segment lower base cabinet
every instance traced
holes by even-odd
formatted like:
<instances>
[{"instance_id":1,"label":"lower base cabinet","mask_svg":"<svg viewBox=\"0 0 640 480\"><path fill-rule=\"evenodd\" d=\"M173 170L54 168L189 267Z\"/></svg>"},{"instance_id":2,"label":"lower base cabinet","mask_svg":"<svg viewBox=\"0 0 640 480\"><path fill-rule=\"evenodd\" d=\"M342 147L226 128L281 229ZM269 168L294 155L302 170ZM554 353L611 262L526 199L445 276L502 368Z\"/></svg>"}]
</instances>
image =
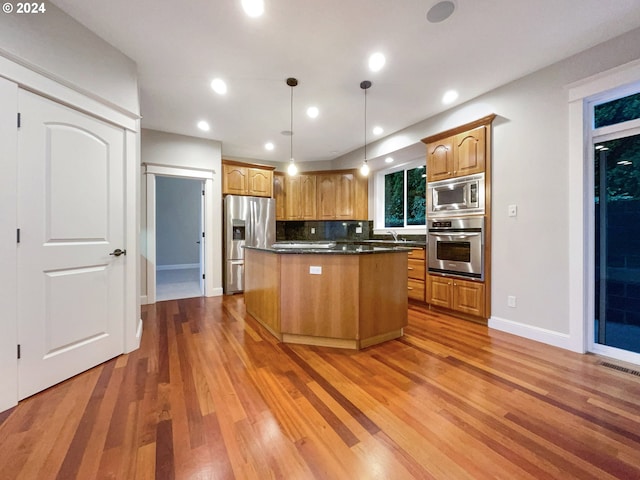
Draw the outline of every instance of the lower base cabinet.
<instances>
[{"instance_id":1,"label":"lower base cabinet","mask_svg":"<svg viewBox=\"0 0 640 480\"><path fill-rule=\"evenodd\" d=\"M478 317L485 317L485 287L484 283L464 280L456 278L433 275L428 275L427 282L427 302L432 305Z\"/></svg>"}]
</instances>

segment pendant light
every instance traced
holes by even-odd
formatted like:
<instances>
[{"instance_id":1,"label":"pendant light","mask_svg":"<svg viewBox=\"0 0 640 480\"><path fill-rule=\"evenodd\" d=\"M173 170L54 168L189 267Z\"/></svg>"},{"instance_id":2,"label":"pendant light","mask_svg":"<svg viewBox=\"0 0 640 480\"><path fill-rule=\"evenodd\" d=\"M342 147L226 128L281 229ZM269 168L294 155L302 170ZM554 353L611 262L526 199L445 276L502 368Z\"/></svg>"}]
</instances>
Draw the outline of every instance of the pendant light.
<instances>
[{"instance_id":1,"label":"pendant light","mask_svg":"<svg viewBox=\"0 0 640 480\"><path fill-rule=\"evenodd\" d=\"M297 173L297 167L294 162L293 151L293 93L293 89L298 83L298 79L291 77L286 79L286 83L290 88L291 92L290 111L290 129L289 133L290 137L290 162L288 166L287 171L290 176L295 176Z\"/></svg>"},{"instance_id":2,"label":"pendant light","mask_svg":"<svg viewBox=\"0 0 640 480\"><path fill-rule=\"evenodd\" d=\"M360 173L364 176L368 176L370 170L367 161L367 105L367 90L371 87L372 83L366 80L360 83L360 88L364 90L364 160L362 165L360 168Z\"/></svg>"}]
</instances>

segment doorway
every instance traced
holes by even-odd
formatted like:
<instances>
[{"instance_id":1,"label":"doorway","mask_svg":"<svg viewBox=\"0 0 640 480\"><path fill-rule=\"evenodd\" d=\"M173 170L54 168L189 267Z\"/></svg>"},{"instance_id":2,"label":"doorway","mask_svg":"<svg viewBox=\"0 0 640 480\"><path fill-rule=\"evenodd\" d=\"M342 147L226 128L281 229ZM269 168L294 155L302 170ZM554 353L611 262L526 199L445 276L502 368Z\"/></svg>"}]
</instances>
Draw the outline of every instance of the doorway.
<instances>
[{"instance_id":1,"label":"doorway","mask_svg":"<svg viewBox=\"0 0 640 480\"><path fill-rule=\"evenodd\" d=\"M594 212L594 320L592 341L596 347L595 351L617 358L631 360L640 359L640 170L640 92L594 104L593 118Z\"/></svg>"},{"instance_id":2,"label":"doorway","mask_svg":"<svg viewBox=\"0 0 640 480\"><path fill-rule=\"evenodd\" d=\"M156 176L156 301L196 297L204 294L203 274L204 270L204 241L203 200L204 182L200 179Z\"/></svg>"}]
</instances>

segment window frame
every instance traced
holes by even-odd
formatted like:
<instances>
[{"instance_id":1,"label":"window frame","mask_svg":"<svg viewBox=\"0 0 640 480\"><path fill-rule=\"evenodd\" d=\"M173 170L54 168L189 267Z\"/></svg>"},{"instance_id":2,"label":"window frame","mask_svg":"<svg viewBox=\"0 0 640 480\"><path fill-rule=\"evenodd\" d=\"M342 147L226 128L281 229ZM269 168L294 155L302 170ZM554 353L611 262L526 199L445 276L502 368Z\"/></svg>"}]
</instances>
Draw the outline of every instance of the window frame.
<instances>
[{"instance_id":1,"label":"window frame","mask_svg":"<svg viewBox=\"0 0 640 480\"><path fill-rule=\"evenodd\" d=\"M411 170L420 166L424 166L426 171L426 155L409 160L410 161L395 165L376 171L374 175L374 200L373 204L374 210L374 214L373 218L374 224L374 234L384 234L390 231L400 234L413 235L426 235L426 225L422 225L398 227L385 227L384 212L385 214L385 200L384 196L385 188L385 175L401 171ZM405 225L406 223L406 172L405 175L405 188L404 192L405 200Z\"/></svg>"}]
</instances>

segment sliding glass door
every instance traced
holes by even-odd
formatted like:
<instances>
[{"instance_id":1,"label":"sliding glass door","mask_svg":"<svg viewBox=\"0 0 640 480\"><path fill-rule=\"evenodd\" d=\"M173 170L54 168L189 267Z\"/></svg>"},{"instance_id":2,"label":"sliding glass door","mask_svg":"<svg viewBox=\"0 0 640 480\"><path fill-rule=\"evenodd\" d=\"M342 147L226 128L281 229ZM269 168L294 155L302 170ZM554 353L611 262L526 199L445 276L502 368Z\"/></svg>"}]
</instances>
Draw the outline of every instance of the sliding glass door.
<instances>
[{"instance_id":1,"label":"sliding glass door","mask_svg":"<svg viewBox=\"0 0 640 480\"><path fill-rule=\"evenodd\" d=\"M593 154L594 166L595 283L594 343L640 354L640 129L637 125L640 114L640 93L594 106Z\"/></svg>"}]
</instances>

